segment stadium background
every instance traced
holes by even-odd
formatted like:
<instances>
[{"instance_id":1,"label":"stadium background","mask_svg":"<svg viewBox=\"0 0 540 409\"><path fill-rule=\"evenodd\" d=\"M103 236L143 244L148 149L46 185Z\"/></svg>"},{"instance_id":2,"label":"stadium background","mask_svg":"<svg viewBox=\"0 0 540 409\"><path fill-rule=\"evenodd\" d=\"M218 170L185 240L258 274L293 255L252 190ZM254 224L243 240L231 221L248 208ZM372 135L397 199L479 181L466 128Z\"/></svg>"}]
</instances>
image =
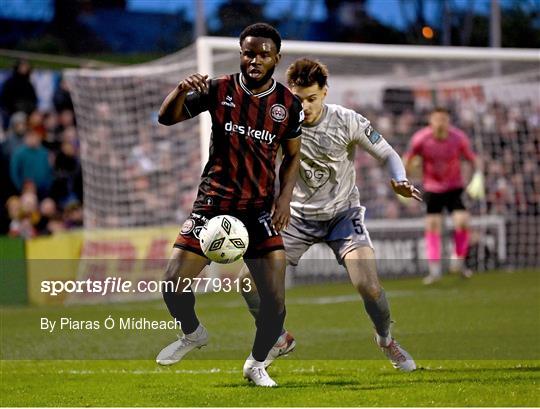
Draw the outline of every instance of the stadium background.
<instances>
[{"instance_id":1,"label":"stadium background","mask_svg":"<svg viewBox=\"0 0 540 409\"><path fill-rule=\"evenodd\" d=\"M386 283L393 304L399 308L400 323L407 319L407 311L421 311L404 340L415 342L426 324L452 309L448 320L459 324L441 330L447 336L457 329L462 346L451 353L425 344L423 359L453 360L461 370L475 359L501 360L475 367L483 376L491 365L508 374L520 366L535 374L539 357L538 306L540 233L540 141L539 6L534 2L482 2L468 8L457 2L388 1L396 21L383 20L370 1L306 2L180 2L184 7L173 13L133 11L129 1L50 2L52 13L47 18L21 17L15 10L28 8L30 2L2 0L2 8L16 14L1 16L0 45L0 83L6 82L16 57L29 59L34 68L31 79L38 96L37 109L28 113L27 128L39 133L52 163L52 203L28 190L20 191L10 183L6 145L11 129L2 130L2 273L2 372L14 374L14 383L2 381L10 404L52 404L52 400L16 400L13 393L29 374L26 363L43 360L42 371L60 377L69 367L51 360L71 359L83 362L99 359L151 359L153 344L137 339L138 352L127 353L100 348L94 334L86 339L62 335L55 340L37 329L35 318L45 311L90 317L108 313L121 314L122 306L110 302L127 300L140 315L166 317L162 303L142 300L141 294L98 296L75 294L52 297L39 292L41 280L102 279L111 275L133 280L160 279L171 243L194 198L204 152L204 123L193 121L165 129L155 121L162 98L178 80L202 66L215 75L237 70L236 39L212 49L212 37L205 48L193 40L204 34L236 36L244 25L263 19L275 22L285 39L320 41L308 54L328 63L331 73L329 101L346 105L366 116L401 154L414 131L425 124L426 114L436 103L451 107L454 124L467 131L485 163L486 199L467 203L473 213L474 232L468 264L477 271L488 272L467 285L450 277L431 293L419 288L418 276L424 273L421 204L398 202L387 184L384 170L364 153L357 153L358 184L383 276L397 278ZM347 308L356 308L348 286L334 283L347 279L324 246L311 250L303 267L289 274L291 308L300 310L323 299L324 313L347 314ZM324 342L290 313L290 323L304 337L313 337L298 354L298 360L378 359L377 352L325 353ZM219 318L219 302L232 303L244 327L252 326L241 306L222 295L208 294L201 303L215 322L216 332L232 335ZM490 334L499 325L499 337L493 348L482 351L467 339L467 331ZM517 374L515 384L522 382L526 399L521 403L539 402L534 378ZM137 405L137 401L93 400L87 397L80 400L66 400L66 404L120 404ZM207 359L241 359L244 350L234 348L223 356L223 349L209 353ZM281 81L287 64L301 54L288 53L286 43L277 76ZM512 333L527 334L531 347L517 348ZM214 267L205 274L235 276L235 265L222 269ZM421 298L433 309L431 317L409 298ZM131 371L153 371L147 362L127 364ZM505 314L507 326L480 314ZM336 325L346 334L354 333L350 323L338 320ZM114 367L92 367L90 373L114 373ZM88 347L79 350L62 346L83 340ZM126 337L116 332L106 338L110 345ZM442 46L491 46L477 51ZM162 331L154 337L158 345L172 335ZM206 6L207 21L196 18L201 5ZM309 315L315 326L321 325L315 308ZM484 390L485 402L512 404L510 400L491 401ZM281 15L269 11L274 3L284 10ZM506 296L523 301L507 304L500 299ZM314 401L300 397L299 404L315 405ZM459 323L462 314L471 314L470 321ZM203 370L195 362L185 370ZM385 366L383 362L365 363L369 367ZM431 403L419 396L416 406ZM473 316L483 317L484 325L472 320ZM131 29L145 21L145 30ZM451 243L447 239L446 254L450 255ZM486 302L493 303L487 311L481 306ZM364 45L368 42L400 45ZM341 360L337 372L348 366ZM237 382L231 370L229 384ZM193 397L192 406L204 404ZM33 345L28 352L20 344ZM318 297L304 304L311 294ZM528 316L534 325L526 327Z\"/></svg>"}]
</instances>

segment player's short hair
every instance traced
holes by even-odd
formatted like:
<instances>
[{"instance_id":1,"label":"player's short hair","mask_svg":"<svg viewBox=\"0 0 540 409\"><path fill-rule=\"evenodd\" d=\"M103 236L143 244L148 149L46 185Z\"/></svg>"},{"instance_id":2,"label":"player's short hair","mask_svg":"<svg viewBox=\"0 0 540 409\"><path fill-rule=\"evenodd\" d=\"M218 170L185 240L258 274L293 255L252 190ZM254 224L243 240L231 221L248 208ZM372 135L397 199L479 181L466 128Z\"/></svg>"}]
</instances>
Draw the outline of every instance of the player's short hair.
<instances>
[{"instance_id":1,"label":"player's short hair","mask_svg":"<svg viewBox=\"0 0 540 409\"><path fill-rule=\"evenodd\" d=\"M281 46L281 37L278 31L274 27L269 24L260 22L247 26L241 33L239 39L240 46L241 46L245 38L249 36L254 37L258 37L267 38L271 39L274 43L279 54Z\"/></svg>"},{"instance_id":2,"label":"player's short hair","mask_svg":"<svg viewBox=\"0 0 540 409\"><path fill-rule=\"evenodd\" d=\"M450 111L448 108L441 106L435 106L431 112L432 114L435 113L443 113L449 115L450 115Z\"/></svg>"},{"instance_id":3,"label":"player's short hair","mask_svg":"<svg viewBox=\"0 0 540 409\"><path fill-rule=\"evenodd\" d=\"M288 68L286 74L289 87L297 86L306 87L310 87L316 83L321 88L325 87L327 84L329 73L328 68L324 64L317 60L313 60L306 58L301 58L292 63Z\"/></svg>"}]
</instances>

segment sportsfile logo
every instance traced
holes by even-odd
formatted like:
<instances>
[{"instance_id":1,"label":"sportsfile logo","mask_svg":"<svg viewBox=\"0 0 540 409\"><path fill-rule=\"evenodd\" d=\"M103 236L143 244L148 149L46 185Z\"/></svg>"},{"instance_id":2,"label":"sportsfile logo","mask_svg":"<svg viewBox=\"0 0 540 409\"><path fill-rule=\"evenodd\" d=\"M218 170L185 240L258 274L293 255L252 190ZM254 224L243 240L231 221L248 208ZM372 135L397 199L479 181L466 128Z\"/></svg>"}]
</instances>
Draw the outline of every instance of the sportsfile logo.
<instances>
[{"instance_id":1,"label":"sportsfile logo","mask_svg":"<svg viewBox=\"0 0 540 409\"><path fill-rule=\"evenodd\" d=\"M276 135L272 134L266 130L259 130L249 127L251 126L246 126L234 124L231 121L225 124L225 131L231 133L235 132L241 135L246 135L254 139L259 140L268 144L271 144L276 137Z\"/></svg>"}]
</instances>

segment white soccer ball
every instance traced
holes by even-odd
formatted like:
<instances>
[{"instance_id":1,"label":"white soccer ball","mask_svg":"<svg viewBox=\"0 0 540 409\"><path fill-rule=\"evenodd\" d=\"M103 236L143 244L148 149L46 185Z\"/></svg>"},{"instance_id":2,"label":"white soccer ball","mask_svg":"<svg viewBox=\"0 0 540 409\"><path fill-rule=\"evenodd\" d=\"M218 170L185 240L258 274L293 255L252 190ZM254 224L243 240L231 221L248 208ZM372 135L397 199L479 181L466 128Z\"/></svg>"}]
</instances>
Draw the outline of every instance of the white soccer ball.
<instances>
[{"instance_id":1,"label":"white soccer ball","mask_svg":"<svg viewBox=\"0 0 540 409\"><path fill-rule=\"evenodd\" d=\"M210 260L219 263L231 263L241 258L247 250L249 243L249 234L244 224L238 218L228 215L221 215L212 218L208 221L207 225L203 227L199 235L200 245L203 252Z\"/></svg>"}]
</instances>

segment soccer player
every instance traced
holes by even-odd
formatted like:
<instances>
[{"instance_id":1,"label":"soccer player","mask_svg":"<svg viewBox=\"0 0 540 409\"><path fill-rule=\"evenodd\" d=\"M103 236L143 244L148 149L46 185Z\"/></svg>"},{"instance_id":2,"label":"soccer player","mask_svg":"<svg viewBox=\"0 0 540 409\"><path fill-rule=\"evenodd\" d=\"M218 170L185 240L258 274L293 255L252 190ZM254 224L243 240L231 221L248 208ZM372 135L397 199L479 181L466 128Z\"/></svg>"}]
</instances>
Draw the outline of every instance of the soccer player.
<instances>
[{"instance_id":1,"label":"soccer player","mask_svg":"<svg viewBox=\"0 0 540 409\"><path fill-rule=\"evenodd\" d=\"M198 235L205 223L215 215L228 214L237 217L247 226L251 241L244 257L261 297L259 316L253 348L243 368L243 375L257 385L271 387L276 385L265 370L264 360L280 334L285 316L284 292L285 256L280 230L287 225L290 215L290 200L298 172L301 128L303 117L301 103L286 87L273 79L274 70L280 59L281 38L277 30L266 23L257 23L244 29L240 36L240 72L209 80L206 75L194 74L181 81L163 102L159 115L160 124L170 125L192 118L204 111L209 111L212 119L212 133L209 159L204 169L192 213L185 222L176 240L165 277L173 283L196 277L209 262L201 250ZM182 325L183 337L162 350L156 359L159 364L170 365L180 361L187 352L208 344L208 332L200 323L194 311L195 298L191 291L183 292L181 284L176 292L168 288L163 290L163 296L169 312ZM279 147L283 148L283 159L279 170L280 190L275 198L275 162Z\"/></svg>"},{"instance_id":2,"label":"soccer player","mask_svg":"<svg viewBox=\"0 0 540 409\"><path fill-rule=\"evenodd\" d=\"M444 108L439 107L432 111L429 118L429 126L419 130L413 136L408 150L404 156L405 167L409 170L416 156L422 159L424 198L427 208L427 215L425 221L425 232L426 254L430 273L423 280L424 284L428 285L440 280L442 276L441 263L441 231L443 218L442 213L445 208L451 213L454 225L454 253L451 265L452 270L461 272L464 277L470 277L472 273L465 265L464 261L467 254L469 238L469 215L465 208L461 197L463 192L464 185L461 173L461 159L464 158L475 166L475 180L481 180L481 163L471 149L469 138L463 131L451 126L449 112Z\"/></svg>"},{"instance_id":3,"label":"soccer player","mask_svg":"<svg viewBox=\"0 0 540 409\"><path fill-rule=\"evenodd\" d=\"M395 367L403 371L413 371L416 367L414 360L392 337L390 331L390 308L376 271L375 255L368 231L364 223L365 208L360 205L359 192L355 182L354 148L360 147L369 153L388 169L391 185L396 194L421 200L420 193L408 180L400 157L381 135L371 126L370 121L359 114L340 105L326 104L328 68L320 62L308 59L298 59L287 69L287 81L290 89L302 102L305 118L302 128L302 137L300 175L295 186L291 203L291 217L288 227L282 232L288 264L297 265L302 255L315 243L324 242L331 247L339 263L344 265L354 286L363 299L365 308L375 327L376 342ZM285 354L286 344L278 344L271 351L266 362L268 366L276 357ZM255 293L243 294L253 314L257 307ZM247 276L248 272L244 267L241 274Z\"/></svg>"}]
</instances>

